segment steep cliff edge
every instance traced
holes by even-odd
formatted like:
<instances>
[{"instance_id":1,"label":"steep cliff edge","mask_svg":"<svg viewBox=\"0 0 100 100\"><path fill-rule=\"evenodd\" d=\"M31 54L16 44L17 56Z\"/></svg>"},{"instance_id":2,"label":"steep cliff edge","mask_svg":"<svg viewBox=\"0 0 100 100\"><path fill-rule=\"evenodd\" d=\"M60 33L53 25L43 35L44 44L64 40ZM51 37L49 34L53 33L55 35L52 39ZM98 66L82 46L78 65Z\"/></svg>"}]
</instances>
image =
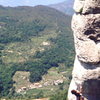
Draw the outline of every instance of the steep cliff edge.
<instances>
[{"instance_id":1,"label":"steep cliff edge","mask_svg":"<svg viewBox=\"0 0 100 100\"><path fill-rule=\"evenodd\" d=\"M80 98L84 98L82 100L100 100L100 0L75 0L74 7L75 12L76 12L73 17L72 22L72 27L74 34L75 47L76 53L76 57L74 65L73 73L73 77L70 85L68 97L68 100L81 100Z\"/></svg>"}]
</instances>

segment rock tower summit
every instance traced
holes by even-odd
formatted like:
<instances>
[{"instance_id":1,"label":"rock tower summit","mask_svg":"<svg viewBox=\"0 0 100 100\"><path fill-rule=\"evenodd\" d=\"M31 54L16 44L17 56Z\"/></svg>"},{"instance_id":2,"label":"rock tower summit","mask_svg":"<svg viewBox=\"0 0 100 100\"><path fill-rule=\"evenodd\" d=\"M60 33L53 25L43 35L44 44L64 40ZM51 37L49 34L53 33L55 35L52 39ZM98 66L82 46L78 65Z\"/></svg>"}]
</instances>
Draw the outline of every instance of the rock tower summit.
<instances>
[{"instance_id":1,"label":"rock tower summit","mask_svg":"<svg viewBox=\"0 0 100 100\"><path fill-rule=\"evenodd\" d=\"M74 6L75 14L73 15L72 24L72 29L74 34L74 38L75 46L76 55L73 72L72 75L73 77L70 86L68 96L68 100L100 100L100 0L75 0ZM80 94L78 95L77 95L72 91L77 91L75 92ZM78 99L80 98L85 98L83 99Z\"/></svg>"}]
</instances>

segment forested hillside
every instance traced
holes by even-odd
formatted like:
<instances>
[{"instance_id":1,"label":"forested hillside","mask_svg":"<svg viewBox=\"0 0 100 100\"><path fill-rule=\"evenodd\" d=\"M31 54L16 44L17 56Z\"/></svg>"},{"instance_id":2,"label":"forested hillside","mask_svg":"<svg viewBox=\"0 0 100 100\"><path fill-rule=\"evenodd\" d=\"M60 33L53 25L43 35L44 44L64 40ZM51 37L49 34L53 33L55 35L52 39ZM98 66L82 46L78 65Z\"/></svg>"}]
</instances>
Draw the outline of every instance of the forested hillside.
<instances>
[{"instance_id":1,"label":"forested hillside","mask_svg":"<svg viewBox=\"0 0 100 100\"><path fill-rule=\"evenodd\" d=\"M58 68L59 68L59 72L62 72L68 69L73 66L74 53L73 40L72 32L70 26L71 17L64 14L54 9L44 6L29 7L25 6L21 7L13 7L15 8L9 7L4 7L0 6L0 96L3 97L5 96L10 98L13 97L18 97L22 95L20 93L16 93L16 87L13 85L17 83L13 79L14 75L19 71L28 72L30 73L29 78L29 82L34 83L42 80L42 76L48 73L48 70L53 67ZM62 68L61 69L61 65L63 65L66 67ZM69 73L69 78L71 77Z\"/></svg>"}]
</instances>

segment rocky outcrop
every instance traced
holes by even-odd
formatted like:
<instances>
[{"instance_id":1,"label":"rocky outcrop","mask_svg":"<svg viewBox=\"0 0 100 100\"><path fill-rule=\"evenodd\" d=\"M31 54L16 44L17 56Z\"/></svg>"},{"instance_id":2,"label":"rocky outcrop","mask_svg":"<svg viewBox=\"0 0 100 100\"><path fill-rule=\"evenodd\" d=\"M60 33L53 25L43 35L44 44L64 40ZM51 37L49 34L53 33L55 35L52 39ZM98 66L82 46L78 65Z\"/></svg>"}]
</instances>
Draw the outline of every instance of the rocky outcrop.
<instances>
[{"instance_id":1,"label":"rocky outcrop","mask_svg":"<svg viewBox=\"0 0 100 100\"><path fill-rule=\"evenodd\" d=\"M76 13L89 14L93 14L100 13L100 0L75 0L74 7L74 9Z\"/></svg>"},{"instance_id":2,"label":"rocky outcrop","mask_svg":"<svg viewBox=\"0 0 100 100\"><path fill-rule=\"evenodd\" d=\"M79 98L70 92L73 90L74 90L79 93L80 93L80 97L83 97L84 99L85 100L100 100L100 0L75 0L74 9L76 13L74 15L72 21L72 29L74 34L74 38L75 44L76 55L73 72L72 75L73 77L70 86L68 96L68 100L76 100Z\"/></svg>"}]
</instances>

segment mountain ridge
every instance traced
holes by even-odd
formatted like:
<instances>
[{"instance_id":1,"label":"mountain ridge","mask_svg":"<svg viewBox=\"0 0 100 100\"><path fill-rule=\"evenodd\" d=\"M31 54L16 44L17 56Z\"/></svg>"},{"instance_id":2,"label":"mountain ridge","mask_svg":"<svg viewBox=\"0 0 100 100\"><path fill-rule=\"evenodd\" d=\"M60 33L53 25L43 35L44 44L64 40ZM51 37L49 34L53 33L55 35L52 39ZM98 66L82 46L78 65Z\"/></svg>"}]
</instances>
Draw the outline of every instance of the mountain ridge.
<instances>
[{"instance_id":1,"label":"mountain ridge","mask_svg":"<svg viewBox=\"0 0 100 100\"><path fill-rule=\"evenodd\" d=\"M65 1L60 3L48 5L49 7L54 8L68 15L71 15L72 16L74 12L73 8L74 0L67 0Z\"/></svg>"}]
</instances>

